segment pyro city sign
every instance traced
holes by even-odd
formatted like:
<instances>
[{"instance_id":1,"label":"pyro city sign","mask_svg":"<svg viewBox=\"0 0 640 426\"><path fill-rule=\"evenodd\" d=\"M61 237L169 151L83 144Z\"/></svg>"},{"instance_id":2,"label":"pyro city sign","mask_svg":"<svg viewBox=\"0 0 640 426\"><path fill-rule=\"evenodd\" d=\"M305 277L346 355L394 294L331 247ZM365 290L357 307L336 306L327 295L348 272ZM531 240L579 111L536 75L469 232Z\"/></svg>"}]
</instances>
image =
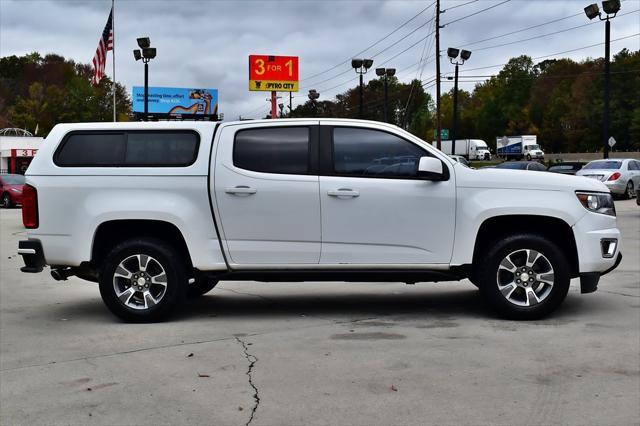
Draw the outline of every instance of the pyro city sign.
<instances>
[{"instance_id":1,"label":"pyro city sign","mask_svg":"<svg viewBox=\"0 0 640 426\"><path fill-rule=\"evenodd\" d=\"M298 68L298 56L293 56L249 55L249 91L264 91L297 92L299 79Z\"/></svg>"}]
</instances>

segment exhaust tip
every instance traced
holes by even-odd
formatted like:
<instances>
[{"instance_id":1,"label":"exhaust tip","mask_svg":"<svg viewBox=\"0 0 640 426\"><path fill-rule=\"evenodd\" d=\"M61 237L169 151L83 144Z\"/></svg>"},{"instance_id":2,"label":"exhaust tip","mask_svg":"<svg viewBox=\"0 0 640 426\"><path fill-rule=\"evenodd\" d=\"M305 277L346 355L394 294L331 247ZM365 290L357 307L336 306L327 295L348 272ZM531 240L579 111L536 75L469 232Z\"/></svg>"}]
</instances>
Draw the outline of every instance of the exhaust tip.
<instances>
[{"instance_id":1,"label":"exhaust tip","mask_svg":"<svg viewBox=\"0 0 640 426\"><path fill-rule=\"evenodd\" d=\"M51 271L51 275L56 281L67 280L67 276L64 272L64 270L56 269L52 270Z\"/></svg>"}]
</instances>

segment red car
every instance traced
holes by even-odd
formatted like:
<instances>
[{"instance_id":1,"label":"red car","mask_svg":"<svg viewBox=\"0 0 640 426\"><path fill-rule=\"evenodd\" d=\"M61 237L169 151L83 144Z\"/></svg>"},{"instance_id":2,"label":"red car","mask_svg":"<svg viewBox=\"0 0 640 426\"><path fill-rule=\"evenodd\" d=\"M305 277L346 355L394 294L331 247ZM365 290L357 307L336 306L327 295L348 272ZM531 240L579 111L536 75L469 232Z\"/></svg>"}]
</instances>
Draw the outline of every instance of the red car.
<instances>
[{"instance_id":1,"label":"red car","mask_svg":"<svg viewBox=\"0 0 640 426\"><path fill-rule=\"evenodd\" d=\"M0 207L8 208L22 203L22 198L23 186L25 183L25 178L23 175L11 174L0 174Z\"/></svg>"}]
</instances>

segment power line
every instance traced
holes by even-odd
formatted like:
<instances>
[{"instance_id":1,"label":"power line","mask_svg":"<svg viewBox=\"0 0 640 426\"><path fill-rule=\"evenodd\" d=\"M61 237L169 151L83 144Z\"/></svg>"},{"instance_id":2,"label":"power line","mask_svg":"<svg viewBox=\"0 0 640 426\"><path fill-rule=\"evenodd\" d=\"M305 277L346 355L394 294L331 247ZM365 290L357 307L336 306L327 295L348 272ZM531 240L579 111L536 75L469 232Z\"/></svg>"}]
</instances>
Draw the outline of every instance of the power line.
<instances>
[{"instance_id":1,"label":"power line","mask_svg":"<svg viewBox=\"0 0 640 426\"><path fill-rule=\"evenodd\" d=\"M509 32L495 36L473 42L469 43L462 43L459 45L470 46L491 40L504 37L510 35L547 25L558 22L578 16L584 15L580 12L575 14L549 21L521 29Z\"/></svg>"},{"instance_id":2,"label":"power line","mask_svg":"<svg viewBox=\"0 0 640 426\"><path fill-rule=\"evenodd\" d=\"M572 52L586 49L606 44L602 42L590 45L550 54L531 58L532 60L536 60L541 59ZM507 63L498 64L487 66L471 68L467 68L460 71L461 72L466 72L484 69L488 69L506 65ZM637 33L611 40L611 42L619 41L630 38L637 37L640 33Z\"/></svg>"},{"instance_id":3,"label":"power line","mask_svg":"<svg viewBox=\"0 0 640 426\"><path fill-rule=\"evenodd\" d=\"M486 8L480 10L470 14L454 20L444 24L443 27L447 27L446 26L460 21L476 15L484 12L499 6L508 2L512 0L505 0L501 2Z\"/></svg>"},{"instance_id":4,"label":"power line","mask_svg":"<svg viewBox=\"0 0 640 426\"><path fill-rule=\"evenodd\" d=\"M480 0L473 0L466 2L466 3L455 5L441 11L441 13L445 13L446 11L456 9L456 8L465 6L469 4L475 3L476 2Z\"/></svg>"},{"instance_id":5,"label":"power line","mask_svg":"<svg viewBox=\"0 0 640 426\"><path fill-rule=\"evenodd\" d=\"M383 49L372 56L372 58L376 58L378 56L409 37L422 28L434 20L433 17L424 23L402 37L393 43ZM301 87L301 89L306 89L312 86L316 86L332 80L348 73L352 72L351 68L346 70L324 80L316 82L312 84L307 83L305 86ZM340 65L347 63L349 61L344 61ZM423 40L426 38L423 38L418 41L418 43ZM358 56L361 52L353 56ZM400 53L404 53L407 49ZM411 46L412 48L415 44Z\"/></svg>"},{"instance_id":6,"label":"power line","mask_svg":"<svg viewBox=\"0 0 640 426\"><path fill-rule=\"evenodd\" d=\"M419 12L386 35L364 49L356 53L349 58L344 61L337 64L325 70L306 78L310 80L316 77L339 67L350 62L352 58L357 56L365 52L371 48L377 45L389 37L414 20L423 13L430 8L436 3L434 2L428 6L419 11Z\"/></svg>"},{"instance_id":7,"label":"power line","mask_svg":"<svg viewBox=\"0 0 640 426\"><path fill-rule=\"evenodd\" d=\"M585 27L591 25L596 24L600 21L593 21L587 23L557 31L552 32L531 37L527 38L499 44L485 47L477 48L473 51L480 51L515 44L549 36ZM634 13L640 12L640 8L623 14L618 15L620 17Z\"/></svg>"}]
</instances>

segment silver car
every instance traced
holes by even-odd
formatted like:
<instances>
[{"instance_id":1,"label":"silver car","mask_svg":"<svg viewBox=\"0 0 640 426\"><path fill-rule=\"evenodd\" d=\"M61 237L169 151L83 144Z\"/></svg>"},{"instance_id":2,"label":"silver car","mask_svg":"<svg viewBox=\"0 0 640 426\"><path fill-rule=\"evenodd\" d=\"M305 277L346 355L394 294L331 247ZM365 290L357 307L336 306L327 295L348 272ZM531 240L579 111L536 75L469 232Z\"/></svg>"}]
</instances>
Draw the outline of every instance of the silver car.
<instances>
[{"instance_id":1,"label":"silver car","mask_svg":"<svg viewBox=\"0 0 640 426\"><path fill-rule=\"evenodd\" d=\"M600 180L609 188L612 193L625 196L630 199L636 195L636 189L640 187L640 161L633 159L607 159L593 161L589 163L575 174L579 176L583 176Z\"/></svg>"}]
</instances>

